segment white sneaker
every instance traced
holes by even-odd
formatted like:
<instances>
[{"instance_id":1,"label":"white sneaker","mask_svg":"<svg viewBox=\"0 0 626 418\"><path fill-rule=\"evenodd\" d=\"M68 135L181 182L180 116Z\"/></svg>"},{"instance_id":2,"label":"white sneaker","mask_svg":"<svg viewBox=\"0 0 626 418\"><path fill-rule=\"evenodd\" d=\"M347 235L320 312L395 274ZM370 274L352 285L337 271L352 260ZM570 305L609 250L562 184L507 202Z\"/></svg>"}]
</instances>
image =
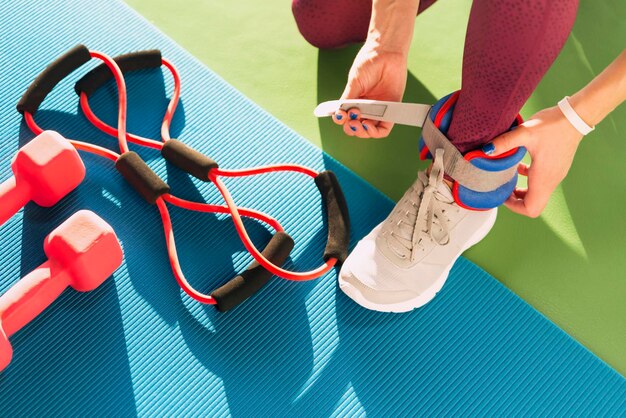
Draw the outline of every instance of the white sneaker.
<instances>
[{"instance_id":1,"label":"white sneaker","mask_svg":"<svg viewBox=\"0 0 626 418\"><path fill-rule=\"evenodd\" d=\"M382 312L406 312L424 305L434 298L443 286L456 259L466 250L483 239L494 225L497 215L497 209L485 211L473 211L462 208L455 203L450 189L443 179L443 150L438 150L429 176L423 171L419 172L416 182L411 186L386 219L361 240L344 263L339 276L339 285L343 292L363 307Z\"/></svg>"}]
</instances>

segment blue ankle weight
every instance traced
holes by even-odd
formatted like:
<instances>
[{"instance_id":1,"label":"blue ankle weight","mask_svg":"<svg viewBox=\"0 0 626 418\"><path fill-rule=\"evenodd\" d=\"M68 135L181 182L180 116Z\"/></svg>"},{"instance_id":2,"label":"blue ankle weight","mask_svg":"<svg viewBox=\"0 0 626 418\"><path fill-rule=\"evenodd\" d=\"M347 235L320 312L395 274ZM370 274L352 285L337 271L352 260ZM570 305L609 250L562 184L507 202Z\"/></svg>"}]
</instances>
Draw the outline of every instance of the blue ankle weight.
<instances>
[{"instance_id":1,"label":"blue ankle weight","mask_svg":"<svg viewBox=\"0 0 626 418\"><path fill-rule=\"evenodd\" d=\"M518 176L516 171L510 181L491 191L485 192L479 192L463 186L459 181L455 178L452 192L456 203L467 209L478 210L488 210L502 205L515 189ZM520 147L498 156L489 156L479 149L465 153L464 158L474 166L484 171L493 172L506 170L518 164L523 158L526 153L525 147ZM429 114L429 118L434 122L436 127L445 135L450 126L455 106L459 94L458 90L442 98L434 104ZM424 141L423 137L420 137L419 144L420 158L424 160L433 158ZM521 121L519 114L509 129L511 130L518 126Z\"/></svg>"}]
</instances>

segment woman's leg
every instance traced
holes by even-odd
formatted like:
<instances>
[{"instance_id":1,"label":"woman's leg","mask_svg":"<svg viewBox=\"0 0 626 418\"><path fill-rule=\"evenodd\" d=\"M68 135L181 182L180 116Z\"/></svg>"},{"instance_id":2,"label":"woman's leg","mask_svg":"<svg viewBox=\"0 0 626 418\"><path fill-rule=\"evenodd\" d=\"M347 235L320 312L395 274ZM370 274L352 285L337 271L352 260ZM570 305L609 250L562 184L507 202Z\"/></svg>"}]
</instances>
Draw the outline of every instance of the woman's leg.
<instances>
[{"instance_id":1,"label":"woman's leg","mask_svg":"<svg viewBox=\"0 0 626 418\"><path fill-rule=\"evenodd\" d=\"M464 49L461 92L455 108L448 136L461 152L466 152L480 147L508 129L518 113L561 50L573 26L579 0L474 0L470 15Z\"/></svg>"},{"instance_id":2,"label":"woman's leg","mask_svg":"<svg viewBox=\"0 0 626 418\"><path fill-rule=\"evenodd\" d=\"M323 49L339 48L352 43L363 42L366 38L371 14L372 0L293 0L292 9L298 28L305 39L314 46ZM422 0L419 7L418 14L433 4L437 0Z\"/></svg>"},{"instance_id":3,"label":"woman's leg","mask_svg":"<svg viewBox=\"0 0 626 418\"><path fill-rule=\"evenodd\" d=\"M470 14L464 50L461 94L456 105L448 135L462 153L475 149L507 130L519 111L559 53L573 26L579 0L474 0ZM299 30L307 41L318 48L337 48L351 43L365 41L371 13L371 0L293 0L292 8ZM422 0L418 13L432 5L435 0Z\"/></svg>"}]
</instances>

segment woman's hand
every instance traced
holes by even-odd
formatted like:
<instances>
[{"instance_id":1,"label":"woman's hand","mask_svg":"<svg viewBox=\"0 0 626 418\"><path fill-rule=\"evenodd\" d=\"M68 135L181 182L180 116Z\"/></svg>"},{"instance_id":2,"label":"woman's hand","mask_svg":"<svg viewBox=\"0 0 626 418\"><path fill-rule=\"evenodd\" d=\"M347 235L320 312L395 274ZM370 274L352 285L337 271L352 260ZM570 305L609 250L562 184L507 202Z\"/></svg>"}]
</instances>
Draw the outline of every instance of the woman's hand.
<instances>
[{"instance_id":1,"label":"woman's hand","mask_svg":"<svg viewBox=\"0 0 626 418\"><path fill-rule=\"evenodd\" d=\"M522 146L526 147L532 159L531 166L521 163L518 168L519 174L529 177L527 189L516 188L505 204L511 211L531 217L538 217L546 206L552 193L568 173L578 146L583 136L569 122L558 107L553 107L538 112L527 121L512 131L506 132L482 148L485 152L492 155L498 155L517 147Z\"/></svg>"},{"instance_id":2,"label":"woman's hand","mask_svg":"<svg viewBox=\"0 0 626 418\"><path fill-rule=\"evenodd\" d=\"M389 101L401 101L406 86L407 76L407 58L405 54L398 52L388 52L379 50L376 45L366 43L357 55L349 73L347 85L340 99L367 99ZM360 113L358 109L354 108L347 111L339 110L333 116L333 122L343 126L343 130L347 135L362 138L382 138L388 136L394 123L374 121L360 118Z\"/></svg>"},{"instance_id":3,"label":"woman's hand","mask_svg":"<svg viewBox=\"0 0 626 418\"><path fill-rule=\"evenodd\" d=\"M419 5L419 0L373 0L371 17L367 40L357 55L349 73L347 85L341 99L365 99L389 101L401 101L406 86L407 76L407 59L414 29L414 21ZM334 122L342 126L346 135L364 138L379 138L386 137L393 127L392 123L361 119L358 109L349 109L348 112L338 111L333 117Z\"/></svg>"},{"instance_id":4,"label":"woman's hand","mask_svg":"<svg viewBox=\"0 0 626 418\"><path fill-rule=\"evenodd\" d=\"M502 135L483 147L483 151L497 155L519 146L525 146L531 155L532 165L519 164L519 174L528 176L528 189L516 189L505 203L508 208L517 213L532 217L539 216L547 204L551 194L567 174L582 136L571 124L556 106L539 112L515 130ZM581 90L568 99L570 104L587 125L594 126L602 121L613 109L626 100L626 50L624 50L606 69Z\"/></svg>"}]
</instances>

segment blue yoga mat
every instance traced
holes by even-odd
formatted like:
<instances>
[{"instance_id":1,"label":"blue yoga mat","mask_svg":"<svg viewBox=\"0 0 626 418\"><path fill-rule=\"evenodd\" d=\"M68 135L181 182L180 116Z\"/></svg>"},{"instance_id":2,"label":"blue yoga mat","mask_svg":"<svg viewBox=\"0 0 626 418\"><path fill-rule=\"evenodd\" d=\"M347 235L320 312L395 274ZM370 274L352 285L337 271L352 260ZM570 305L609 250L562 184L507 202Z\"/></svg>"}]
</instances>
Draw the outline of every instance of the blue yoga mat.
<instances>
[{"instance_id":1,"label":"blue yoga mat","mask_svg":"<svg viewBox=\"0 0 626 418\"><path fill-rule=\"evenodd\" d=\"M529 415L534 416L625 415L626 383L622 377L477 266L460 258L440 295L428 306L403 316L364 311L337 290L335 270L313 282L297 283L276 279L237 310L224 314L192 301L180 291L169 269L158 211L141 200L119 176L109 160L82 153L89 172L86 181L52 210L29 205L0 229L1 292L43 261L42 241L45 235L78 209L93 209L116 229L125 250L125 263L100 289L84 295L68 290L50 308L11 339L15 354L12 363L0 376L0 415L169 416L186 414L216 416L322 416ZM237 92L121 2L79 0L64 2L4 2L0 20L2 71L0 87L0 181L8 178L11 155L33 137L13 107L27 86L50 61L79 42L113 55L141 49L159 48L181 69L183 82L182 102L173 124L173 135L216 159L223 167L234 168L277 162L291 162L335 170L345 190L353 223L353 244L389 213L392 202ZM309 178L280 174L249 180L228 181L239 204L264 210L279 218L298 243L287 266L301 271L318 265L326 238L318 192ZM236 236L229 218L171 209L182 264L190 281L202 291L211 290L245 267L251 260ZM49 95L36 117L42 127L58 130L64 135L115 148L116 141L91 127L80 113L72 85L94 62L72 75ZM129 131L156 138L172 82L159 71L143 71L129 76ZM165 165L155 151L140 149L140 153L182 198L220 202L215 189ZM92 97L92 106L106 122L115 123L115 88L109 84ZM269 240L269 233L260 225L248 222L254 240L261 246Z\"/></svg>"}]
</instances>

